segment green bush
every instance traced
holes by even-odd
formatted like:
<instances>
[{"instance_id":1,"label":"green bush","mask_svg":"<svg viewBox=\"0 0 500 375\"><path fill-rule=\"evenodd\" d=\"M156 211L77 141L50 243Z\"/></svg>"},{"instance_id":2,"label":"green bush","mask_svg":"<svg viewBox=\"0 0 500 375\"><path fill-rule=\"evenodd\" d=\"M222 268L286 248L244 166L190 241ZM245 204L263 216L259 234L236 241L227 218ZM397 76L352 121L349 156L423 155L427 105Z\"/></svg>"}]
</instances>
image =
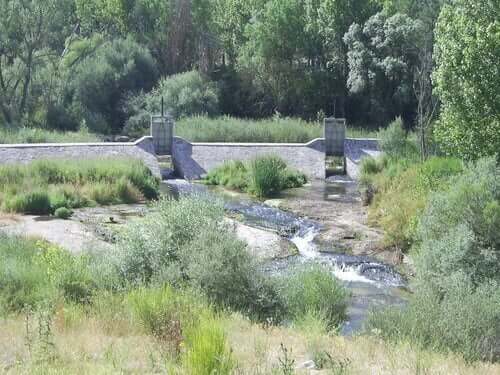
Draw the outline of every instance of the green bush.
<instances>
[{"instance_id":1,"label":"green bush","mask_svg":"<svg viewBox=\"0 0 500 375\"><path fill-rule=\"evenodd\" d=\"M388 156L394 158L412 158L416 159L418 156L418 148L415 142L409 139L408 135L404 128L403 122L401 118L397 118L396 120L390 123L388 127L379 131L378 136L380 149Z\"/></svg>"},{"instance_id":2,"label":"green bush","mask_svg":"<svg viewBox=\"0 0 500 375\"><path fill-rule=\"evenodd\" d=\"M133 318L150 334L174 346L172 349L177 352L180 348L179 345L183 339L186 330L192 329L196 325L203 308L203 302L200 296L187 292L175 291L169 286L165 286L158 288L145 288L141 287L133 290L126 295L126 304L131 310Z\"/></svg>"},{"instance_id":3,"label":"green bush","mask_svg":"<svg viewBox=\"0 0 500 375\"><path fill-rule=\"evenodd\" d=\"M56 209L54 213L55 216L61 219L67 220L68 219L72 216L72 211L69 209L65 207L60 207Z\"/></svg>"},{"instance_id":4,"label":"green bush","mask_svg":"<svg viewBox=\"0 0 500 375\"><path fill-rule=\"evenodd\" d=\"M51 206L50 199L47 192L39 191L30 192L18 194L5 201L5 207L8 211L37 215L48 215L51 211Z\"/></svg>"},{"instance_id":5,"label":"green bush","mask_svg":"<svg viewBox=\"0 0 500 375\"><path fill-rule=\"evenodd\" d=\"M432 191L446 189L449 184L449 179L462 171L462 162L456 159L433 157L422 163L409 163L392 159L387 159L381 172L377 174L362 174L362 185L372 189L373 197L369 211L369 218L370 222L381 226L385 231L384 245L392 247L396 247L405 250L409 249L416 238L416 231L420 216L427 203L429 195Z\"/></svg>"},{"instance_id":6,"label":"green bush","mask_svg":"<svg viewBox=\"0 0 500 375\"><path fill-rule=\"evenodd\" d=\"M149 91L153 86L157 77L157 71L154 60L148 50L137 43L131 38L110 40L97 46L94 53L90 54L81 61L73 65L71 72L71 80L66 95L71 99L68 107L74 117L79 118L83 117L90 130L100 133L120 132L126 119L126 114L123 109L123 101L132 93L138 93L142 90Z\"/></svg>"},{"instance_id":7,"label":"green bush","mask_svg":"<svg viewBox=\"0 0 500 375\"><path fill-rule=\"evenodd\" d=\"M73 208L84 207L96 202L100 204L133 203L146 199L156 199L159 194L159 180L153 176L148 168L141 161L122 159L71 161L46 160L38 161L28 165L12 165L0 167L0 206L2 210L24 213L43 214L53 213L60 207Z\"/></svg>"},{"instance_id":8,"label":"green bush","mask_svg":"<svg viewBox=\"0 0 500 375\"><path fill-rule=\"evenodd\" d=\"M218 93L216 87L210 82L203 78L199 72L195 71L194 71L163 77L152 91L146 94L141 94L129 98L127 105L129 116L124 128L124 133L136 136L141 136L146 134L149 127L150 119L151 114L159 114L161 111L162 99L164 104L164 110L169 112L175 118L180 118L195 115L215 115L218 111Z\"/></svg>"},{"instance_id":9,"label":"green bush","mask_svg":"<svg viewBox=\"0 0 500 375\"><path fill-rule=\"evenodd\" d=\"M447 353L451 350L464 356L465 360L472 361L484 360L495 361L500 360L500 351L498 344L500 337L499 321L500 317L500 284L485 284L477 288L472 288L467 281L461 281L457 279L448 287L444 295L429 289L419 289L410 300L408 305L403 310L399 309L379 310L370 314L366 324L367 330L380 336L385 339L396 342L407 341L422 348Z\"/></svg>"},{"instance_id":10,"label":"green bush","mask_svg":"<svg viewBox=\"0 0 500 375\"><path fill-rule=\"evenodd\" d=\"M446 189L438 189L425 199L426 204L415 231L417 241L414 246L414 261L417 275L414 281L414 293L407 308L395 311L391 310L377 313L371 319L370 326L385 337L399 341L403 339L410 340L423 346L444 351L452 350L461 354L468 360L500 360L500 296L499 292L500 278L500 234L500 170L494 156L465 166L464 172L450 178ZM416 188L428 186L436 189L436 172L447 169L436 168L437 162L433 161L428 165L420 165L420 174L429 178L419 178L420 184L411 184ZM448 160L451 172L456 173L452 161ZM458 161L454 166L462 166Z\"/></svg>"},{"instance_id":11,"label":"green bush","mask_svg":"<svg viewBox=\"0 0 500 375\"><path fill-rule=\"evenodd\" d=\"M316 265L311 265L294 271L291 275L285 277L282 281L281 290L285 303L291 318L297 321L302 320L308 314L312 314L324 317L328 323L330 329L337 327L345 320L348 301L348 293L344 287L334 278L330 270L324 266Z\"/></svg>"},{"instance_id":12,"label":"green bush","mask_svg":"<svg viewBox=\"0 0 500 375\"><path fill-rule=\"evenodd\" d=\"M276 157L268 156L270 157L260 157L251 161L249 171L249 186L248 188L249 192L260 198L274 196L282 190L284 186L284 175L283 173L286 168L286 164L280 159Z\"/></svg>"},{"instance_id":13,"label":"green bush","mask_svg":"<svg viewBox=\"0 0 500 375\"><path fill-rule=\"evenodd\" d=\"M37 128L29 128L7 129L0 127L0 144L13 144L36 143L69 143L92 142L100 142L101 140L97 135L89 133L88 131L68 132L63 132L48 130Z\"/></svg>"},{"instance_id":14,"label":"green bush","mask_svg":"<svg viewBox=\"0 0 500 375\"><path fill-rule=\"evenodd\" d=\"M263 320L270 317L277 319L280 314L281 305L274 285L265 279L247 252L245 244L237 240L234 233L230 232L223 224L223 207L221 203L198 197L183 197L179 201L163 200L158 203L156 212L149 214L142 220L129 224L112 255L112 262L122 278L133 285L163 284L168 283L176 285L187 284L204 292L217 305L245 312L256 319Z\"/></svg>"},{"instance_id":15,"label":"green bush","mask_svg":"<svg viewBox=\"0 0 500 375\"><path fill-rule=\"evenodd\" d=\"M287 168L286 163L280 158L273 156L262 156L245 163L238 161L225 162L222 166L210 171L204 181L208 184L225 186L231 189L235 189L247 192L261 198L274 196L282 190L288 188L300 187L306 183L307 179L305 175L297 171Z\"/></svg>"},{"instance_id":16,"label":"green bush","mask_svg":"<svg viewBox=\"0 0 500 375\"><path fill-rule=\"evenodd\" d=\"M246 248L246 244L237 239L228 229L218 226L209 227L200 230L193 240L181 251L181 260L187 277L191 285L203 291L208 296L209 300L220 306L228 307L234 310L243 312L250 317L260 321L271 319L278 322L281 318L284 310L281 299L273 282L258 271L257 265Z\"/></svg>"}]
</instances>

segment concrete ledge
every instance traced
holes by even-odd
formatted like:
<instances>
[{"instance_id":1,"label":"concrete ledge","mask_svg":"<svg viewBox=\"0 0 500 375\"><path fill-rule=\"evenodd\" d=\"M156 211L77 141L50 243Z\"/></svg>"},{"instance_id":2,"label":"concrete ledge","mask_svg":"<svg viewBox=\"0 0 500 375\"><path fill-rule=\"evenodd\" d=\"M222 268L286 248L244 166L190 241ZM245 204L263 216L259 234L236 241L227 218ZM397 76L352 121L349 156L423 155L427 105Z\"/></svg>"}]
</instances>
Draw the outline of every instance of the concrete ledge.
<instances>
[{"instance_id":1,"label":"concrete ledge","mask_svg":"<svg viewBox=\"0 0 500 375\"><path fill-rule=\"evenodd\" d=\"M143 137L135 142L123 143L80 143L18 144L0 145L0 165L13 164L28 164L37 160L57 159L70 160L93 159L120 158L132 158L142 160L155 176L160 177L161 175L159 166L156 157L151 137Z\"/></svg>"},{"instance_id":2,"label":"concrete ledge","mask_svg":"<svg viewBox=\"0 0 500 375\"><path fill-rule=\"evenodd\" d=\"M210 171L220 166L226 161L235 160L247 161L256 157L266 155L276 155L282 158L291 167L300 171L312 179L325 179L325 148L324 139L319 138L303 144L291 143L206 143L196 142L192 143L180 137L174 137L173 148L173 161L176 173L187 179L198 179Z\"/></svg>"}]
</instances>

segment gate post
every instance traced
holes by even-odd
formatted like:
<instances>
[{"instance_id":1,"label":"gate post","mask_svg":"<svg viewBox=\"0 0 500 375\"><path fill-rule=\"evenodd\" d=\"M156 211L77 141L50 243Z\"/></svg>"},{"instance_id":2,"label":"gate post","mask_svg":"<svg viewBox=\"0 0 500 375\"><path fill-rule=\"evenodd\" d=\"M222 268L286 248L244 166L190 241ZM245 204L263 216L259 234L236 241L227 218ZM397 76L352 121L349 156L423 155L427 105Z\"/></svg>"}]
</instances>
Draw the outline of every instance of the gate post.
<instances>
[{"instance_id":1,"label":"gate post","mask_svg":"<svg viewBox=\"0 0 500 375\"><path fill-rule=\"evenodd\" d=\"M169 115L164 116L158 115L152 115L151 118L151 136L153 139L154 150L157 155L171 155L172 151L173 135L174 119Z\"/></svg>"},{"instance_id":2,"label":"gate post","mask_svg":"<svg viewBox=\"0 0 500 375\"><path fill-rule=\"evenodd\" d=\"M333 118L325 118L324 123L324 128L325 148L326 156L335 156L344 157L344 146L346 135L346 119L340 118L341 119Z\"/></svg>"}]
</instances>

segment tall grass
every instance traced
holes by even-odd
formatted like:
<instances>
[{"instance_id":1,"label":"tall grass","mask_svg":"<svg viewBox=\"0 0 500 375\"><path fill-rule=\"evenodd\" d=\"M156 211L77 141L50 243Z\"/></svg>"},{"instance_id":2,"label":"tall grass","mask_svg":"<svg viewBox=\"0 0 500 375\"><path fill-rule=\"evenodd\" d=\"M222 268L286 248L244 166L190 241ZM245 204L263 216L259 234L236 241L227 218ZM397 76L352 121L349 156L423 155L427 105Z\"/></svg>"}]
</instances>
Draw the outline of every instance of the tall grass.
<instances>
[{"instance_id":1,"label":"tall grass","mask_svg":"<svg viewBox=\"0 0 500 375\"><path fill-rule=\"evenodd\" d=\"M275 196L284 189L289 188L300 187L308 181L305 175L287 167L286 163L278 157L271 155L256 158L246 163L239 161L232 161L224 163L222 166L211 171L204 180L207 184L227 186L226 187L247 192L259 198L263 198Z\"/></svg>"},{"instance_id":2,"label":"tall grass","mask_svg":"<svg viewBox=\"0 0 500 375\"><path fill-rule=\"evenodd\" d=\"M320 265L309 265L294 271L291 275L284 278L281 283L281 291L290 317L299 324L299 325L308 320L308 317L313 316L326 323L329 330L339 326L345 320L348 300L348 293L344 287L335 279L329 269Z\"/></svg>"},{"instance_id":3,"label":"tall grass","mask_svg":"<svg viewBox=\"0 0 500 375\"><path fill-rule=\"evenodd\" d=\"M64 132L48 130L37 128L22 128L11 130L0 127L0 144L13 144L36 143L74 143L95 142L99 142L103 141L98 136L87 131L70 132L68 131Z\"/></svg>"},{"instance_id":4,"label":"tall grass","mask_svg":"<svg viewBox=\"0 0 500 375\"><path fill-rule=\"evenodd\" d=\"M193 142L244 142L267 143L305 143L317 138L323 137L323 125L317 122L310 122L295 118L272 118L259 120L241 119L225 116L217 118L211 118L203 116L201 116L183 118L176 123L175 131L176 135ZM348 128L347 131L348 136L355 137L376 137L376 132L372 130L368 130L360 128Z\"/></svg>"},{"instance_id":5,"label":"tall grass","mask_svg":"<svg viewBox=\"0 0 500 375\"><path fill-rule=\"evenodd\" d=\"M159 183L143 163L135 160L121 159L101 159L97 160L68 161L48 160L37 161L27 165L12 165L0 166L0 207L2 211L38 214L47 214L55 212L59 207L76 208L96 204L134 203L144 199L154 199L158 197L159 191Z\"/></svg>"}]
</instances>

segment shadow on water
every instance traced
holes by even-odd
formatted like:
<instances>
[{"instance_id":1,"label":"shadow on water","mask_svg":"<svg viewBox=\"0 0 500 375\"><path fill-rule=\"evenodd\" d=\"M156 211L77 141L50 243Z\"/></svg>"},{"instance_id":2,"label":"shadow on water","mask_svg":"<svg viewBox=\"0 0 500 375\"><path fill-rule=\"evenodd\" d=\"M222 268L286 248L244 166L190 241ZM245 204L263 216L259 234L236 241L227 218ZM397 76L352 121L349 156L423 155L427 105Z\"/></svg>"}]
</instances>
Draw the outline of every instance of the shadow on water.
<instances>
[{"instance_id":1,"label":"shadow on water","mask_svg":"<svg viewBox=\"0 0 500 375\"><path fill-rule=\"evenodd\" d=\"M247 225L278 231L282 236L290 239L298 247L299 255L283 259L268 261L263 266L264 271L271 274L284 274L298 266L313 262L322 264L330 268L337 279L341 281L351 293L351 298L348 310L348 320L341 329L342 335L351 335L361 331L370 309L392 306L401 306L405 304L406 284L405 279L390 266L382 263L370 257L320 252L315 245L314 240L321 230L321 224L316 222L264 204L240 195L234 196L211 191L208 186L197 184L192 184L182 180L170 180L163 184L162 190L164 194L177 198L183 195L213 195L223 199L226 210L232 214L240 216ZM338 180L330 183L311 185L305 187L284 192L280 198L289 198L306 196L310 199L345 201L357 201L357 193L355 185L349 180Z\"/></svg>"}]
</instances>

